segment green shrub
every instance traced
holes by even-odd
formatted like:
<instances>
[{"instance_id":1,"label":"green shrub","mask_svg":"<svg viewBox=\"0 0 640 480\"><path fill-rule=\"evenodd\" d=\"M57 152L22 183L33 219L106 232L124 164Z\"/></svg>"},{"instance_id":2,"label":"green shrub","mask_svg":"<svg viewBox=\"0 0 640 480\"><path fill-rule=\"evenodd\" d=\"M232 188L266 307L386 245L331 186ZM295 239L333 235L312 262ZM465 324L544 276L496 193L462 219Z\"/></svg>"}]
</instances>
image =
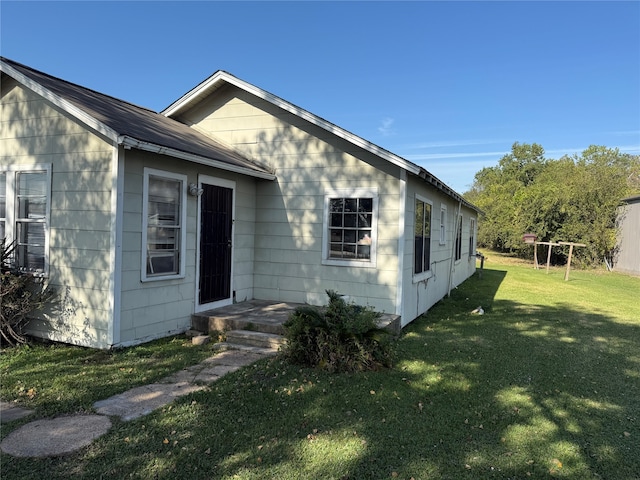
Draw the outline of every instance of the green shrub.
<instances>
[{"instance_id":1,"label":"green shrub","mask_svg":"<svg viewBox=\"0 0 640 480\"><path fill-rule=\"evenodd\" d=\"M15 244L7 244L6 239L0 239L0 343L14 345L27 342L23 330L32 312L42 309L46 304L55 301L55 291L44 283L43 279L32 274L20 271L12 265L11 260L12 254L15 249Z\"/></svg>"},{"instance_id":2,"label":"green shrub","mask_svg":"<svg viewBox=\"0 0 640 480\"><path fill-rule=\"evenodd\" d=\"M283 351L283 356L293 363L325 369L331 372L349 372L389 367L392 363L393 351L390 333L378 327L377 321L381 315L373 309L345 302L336 292L328 290L329 304L325 307L301 306L294 311L284 325L287 343Z\"/></svg>"}]
</instances>

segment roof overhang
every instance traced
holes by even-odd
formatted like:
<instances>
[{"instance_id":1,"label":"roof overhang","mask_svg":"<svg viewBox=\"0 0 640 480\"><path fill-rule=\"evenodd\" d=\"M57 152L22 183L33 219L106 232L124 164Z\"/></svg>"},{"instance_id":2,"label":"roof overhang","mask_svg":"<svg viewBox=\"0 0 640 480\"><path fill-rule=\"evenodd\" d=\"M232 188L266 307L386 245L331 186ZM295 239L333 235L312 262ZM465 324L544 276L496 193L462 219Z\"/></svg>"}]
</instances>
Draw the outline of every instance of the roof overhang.
<instances>
[{"instance_id":1,"label":"roof overhang","mask_svg":"<svg viewBox=\"0 0 640 480\"><path fill-rule=\"evenodd\" d=\"M443 193L468 207L482 214L481 210L467 201L463 197L425 169L344 129L281 98L236 77L227 72L220 70L215 73L174 102L162 111L160 113L168 117L178 116L226 84L230 84L247 92L301 118L312 124L321 128L336 136L389 162L422 179Z\"/></svg>"},{"instance_id":2,"label":"roof overhang","mask_svg":"<svg viewBox=\"0 0 640 480\"><path fill-rule=\"evenodd\" d=\"M0 61L0 70L10 76L30 90L41 96L79 121L91 129L101 134L116 143L119 134L114 130L96 119L72 103L47 89L39 83L30 78L3 61Z\"/></svg>"},{"instance_id":3,"label":"roof overhang","mask_svg":"<svg viewBox=\"0 0 640 480\"><path fill-rule=\"evenodd\" d=\"M640 203L640 195L634 195L629 197L621 199L621 204Z\"/></svg>"},{"instance_id":4,"label":"roof overhang","mask_svg":"<svg viewBox=\"0 0 640 480\"><path fill-rule=\"evenodd\" d=\"M275 174L244 168L220 161L159 145L139 140L129 136L120 136L117 143L129 149L133 148L140 150L159 154L168 155L172 157L182 159L190 162L217 168L223 170L263 179L270 180L276 180Z\"/></svg>"},{"instance_id":5,"label":"roof overhang","mask_svg":"<svg viewBox=\"0 0 640 480\"><path fill-rule=\"evenodd\" d=\"M201 99L211 94L225 84L231 84L249 93L299 117L319 127L396 165L401 167L411 173L418 175L420 171L420 167L407 160L392 153L314 114L262 89L240 79L224 71L218 71L170 105L160 113L169 117L178 115L192 106Z\"/></svg>"},{"instance_id":6,"label":"roof overhang","mask_svg":"<svg viewBox=\"0 0 640 480\"><path fill-rule=\"evenodd\" d=\"M121 135L116 131L61 96L53 92L5 62L0 60L0 71L15 79L16 81L62 110L91 130L105 137L115 145L121 145L128 149L133 148L149 152L166 155L191 162L245 175L257 178L272 180L276 179L276 174L242 167L211 158L198 155L138 139L125 135Z\"/></svg>"}]
</instances>

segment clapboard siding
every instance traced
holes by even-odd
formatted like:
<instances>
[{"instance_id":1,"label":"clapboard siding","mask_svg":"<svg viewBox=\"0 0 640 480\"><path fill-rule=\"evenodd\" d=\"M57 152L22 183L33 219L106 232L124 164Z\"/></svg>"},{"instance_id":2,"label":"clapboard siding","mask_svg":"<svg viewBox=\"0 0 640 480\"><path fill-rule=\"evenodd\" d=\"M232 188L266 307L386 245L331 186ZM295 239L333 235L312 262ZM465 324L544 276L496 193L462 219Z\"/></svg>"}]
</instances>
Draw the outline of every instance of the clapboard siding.
<instances>
[{"instance_id":1,"label":"clapboard siding","mask_svg":"<svg viewBox=\"0 0 640 480\"><path fill-rule=\"evenodd\" d=\"M50 339L84 345L107 346L112 315L109 298L110 274L111 178L112 146L102 138L90 132L77 122L45 100L3 74L2 78L0 140L0 165L20 165L51 164L51 206L49 260L50 264L49 283L58 290L61 300L55 310L45 315L46 320L31 323L31 333Z\"/></svg>"},{"instance_id":2,"label":"clapboard siding","mask_svg":"<svg viewBox=\"0 0 640 480\"><path fill-rule=\"evenodd\" d=\"M213 100L206 100L192 110L181 116L181 120L203 132L230 144L248 156L270 166L276 171L277 181L257 184L254 294L256 298L316 304L325 304L327 299L325 290L332 289L349 296L358 303L371 305L380 310L396 312L398 258L398 217L400 209L399 169L390 168L386 162L275 106L235 88L226 88ZM323 219L325 194L330 190L352 188L372 189L378 193L377 256L376 268L322 266Z\"/></svg>"}]
</instances>

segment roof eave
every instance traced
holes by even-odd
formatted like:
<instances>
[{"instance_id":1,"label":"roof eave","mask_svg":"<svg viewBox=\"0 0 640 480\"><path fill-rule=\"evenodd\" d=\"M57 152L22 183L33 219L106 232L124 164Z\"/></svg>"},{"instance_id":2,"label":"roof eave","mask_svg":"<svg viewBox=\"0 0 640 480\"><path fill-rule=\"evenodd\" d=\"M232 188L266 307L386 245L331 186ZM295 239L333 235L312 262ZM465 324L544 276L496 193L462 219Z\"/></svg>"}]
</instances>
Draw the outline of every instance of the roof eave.
<instances>
[{"instance_id":1,"label":"roof eave","mask_svg":"<svg viewBox=\"0 0 640 480\"><path fill-rule=\"evenodd\" d=\"M267 180L276 180L276 175L272 173L246 168L221 161L186 152L168 147L140 140L129 136L123 135L118 138L118 144L122 145L126 148L133 148L149 152L166 155L191 162L216 168L227 171Z\"/></svg>"},{"instance_id":2,"label":"roof eave","mask_svg":"<svg viewBox=\"0 0 640 480\"><path fill-rule=\"evenodd\" d=\"M159 113L168 117L179 114L188 108L201 97L205 95L211 90L215 90L225 83L233 85L305 120L341 138L378 156L414 174L419 175L420 167L376 145L321 118L316 115L258 87L242 80L224 71L220 70L184 95L165 109Z\"/></svg>"},{"instance_id":3,"label":"roof eave","mask_svg":"<svg viewBox=\"0 0 640 480\"><path fill-rule=\"evenodd\" d=\"M460 202L464 205L484 215L483 211L468 201L461 195L447 185L429 172L425 169L421 168L420 174L418 176L433 186L447 195Z\"/></svg>"},{"instance_id":4,"label":"roof eave","mask_svg":"<svg viewBox=\"0 0 640 480\"><path fill-rule=\"evenodd\" d=\"M468 207L482 214L481 210L466 200L460 195L425 169L407 160L325 120L281 98L236 77L223 70L219 70L170 105L160 113L168 117L179 114L189 108L202 97L226 83L230 84L245 91L301 118L385 160L423 179L447 195L464 204Z\"/></svg>"},{"instance_id":5,"label":"roof eave","mask_svg":"<svg viewBox=\"0 0 640 480\"><path fill-rule=\"evenodd\" d=\"M3 61L0 61L0 71L10 76L30 90L44 98L93 130L98 132L106 137L113 142L117 141L119 134L114 130L65 99L56 94L44 87L39 83L25 75Z\"/></svg>"}]
</instances>

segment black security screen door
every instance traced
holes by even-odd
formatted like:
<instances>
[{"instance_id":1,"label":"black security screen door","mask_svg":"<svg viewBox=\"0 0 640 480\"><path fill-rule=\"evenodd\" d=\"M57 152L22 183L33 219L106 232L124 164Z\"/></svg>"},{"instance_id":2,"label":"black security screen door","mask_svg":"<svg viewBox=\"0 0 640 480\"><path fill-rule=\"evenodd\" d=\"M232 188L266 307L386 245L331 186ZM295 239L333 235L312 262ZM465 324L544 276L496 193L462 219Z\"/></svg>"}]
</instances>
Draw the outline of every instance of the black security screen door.
<instances>
[{"instance_id":1,"label":"black security screen door","mask_svg":"<svg viewBox=\"0 0 640 480\"><path fill-rule=\"evenodd\" d=\"M200 198L201 205L200 254L199 304L206 304L230 298L231 290L232 221L232 209L233 189L212 185L202 184L203 192Z\"/></svg>"}]
</instances>

